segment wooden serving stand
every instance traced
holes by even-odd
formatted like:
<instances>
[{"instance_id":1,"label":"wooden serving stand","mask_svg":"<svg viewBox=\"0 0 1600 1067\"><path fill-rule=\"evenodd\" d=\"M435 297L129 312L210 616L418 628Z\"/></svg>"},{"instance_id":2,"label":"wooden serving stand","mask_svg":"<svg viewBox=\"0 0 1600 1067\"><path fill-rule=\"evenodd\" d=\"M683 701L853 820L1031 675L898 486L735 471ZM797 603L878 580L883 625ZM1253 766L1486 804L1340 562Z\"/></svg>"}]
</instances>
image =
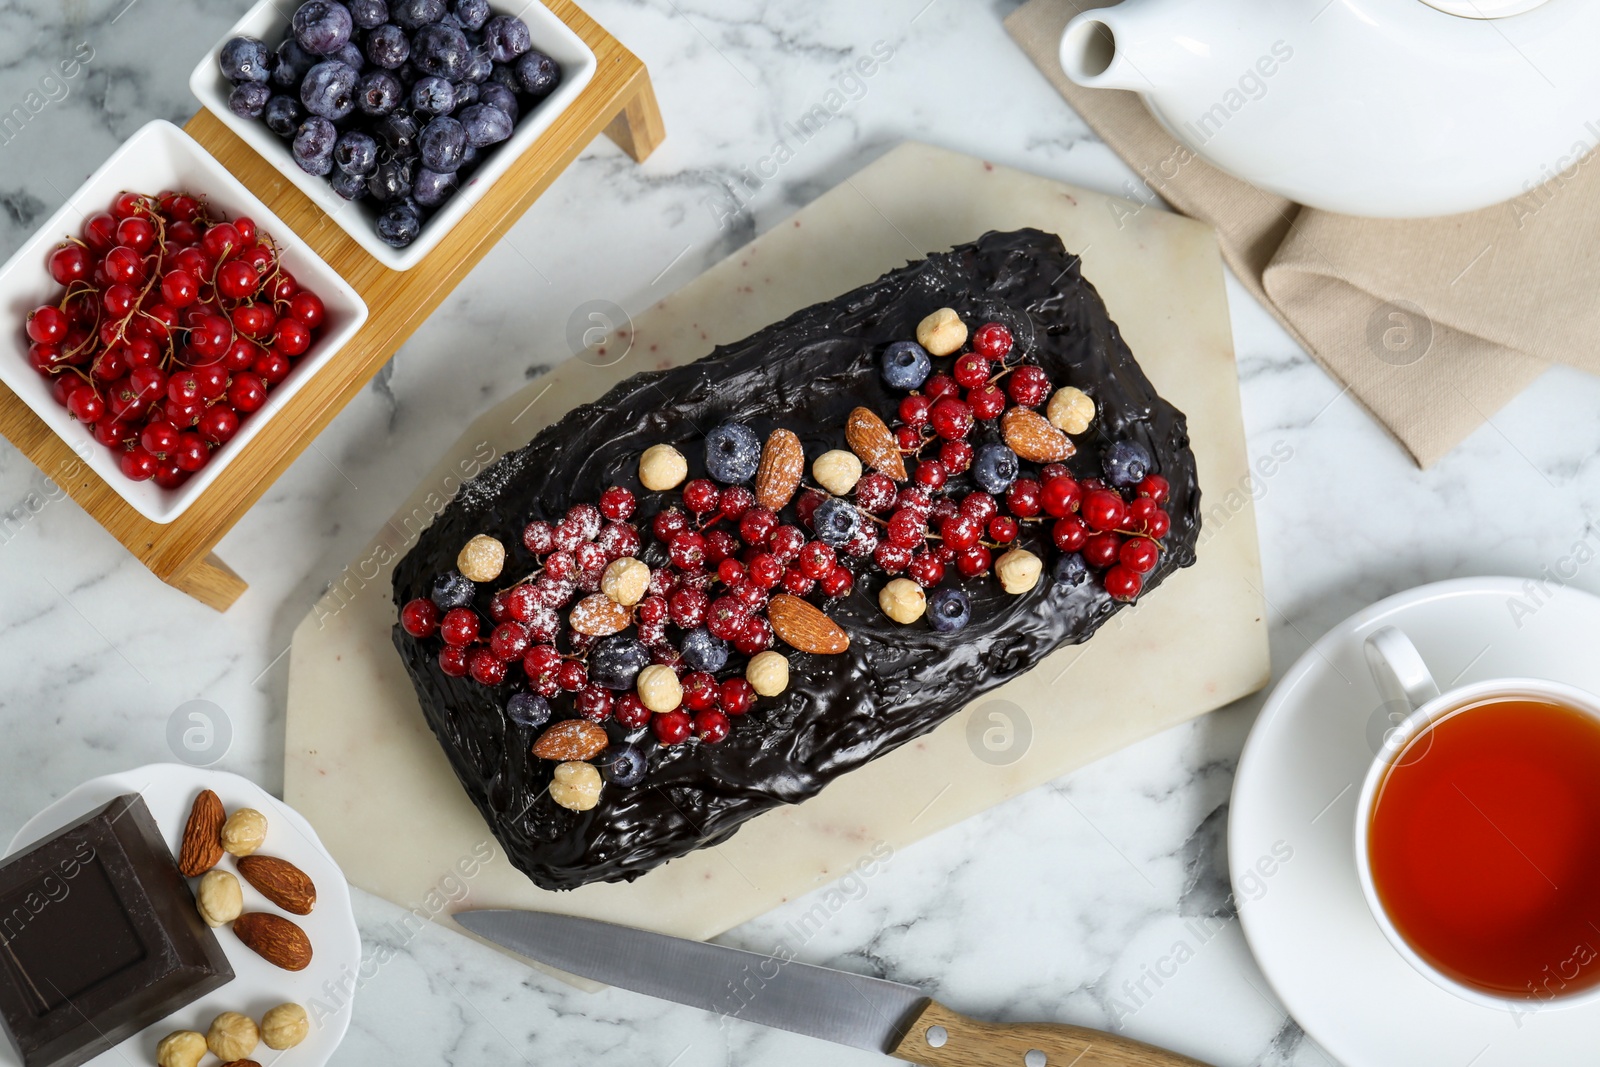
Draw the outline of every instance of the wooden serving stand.
<instances>
[{"instance_id":1,"label":"wooden serving stand","mask_svg":"<svg viewBox=\"0 0 1600 1067\"><path fill-rule=\"evenodd\" d=\"M355 288L370 309L362 329L258 431L204 493L171 524L159 524L144 518L77 458L69 447L12 392L0 383L0 432L60 486L160 579L221 612L247 589L247 583L211 551L220 540L434 310L507 230L600 132L604 132L638 162L648 157L664 138L664 129L648 72L640 60L570 0L545 0L546 6L580 36L598 58L590 83L545 133L524 152L420 264L406 272L390 271L367 253L308 198L211 113L201 109L184 129L287 223L301 239Z\"/></svg>"}]
</instances>

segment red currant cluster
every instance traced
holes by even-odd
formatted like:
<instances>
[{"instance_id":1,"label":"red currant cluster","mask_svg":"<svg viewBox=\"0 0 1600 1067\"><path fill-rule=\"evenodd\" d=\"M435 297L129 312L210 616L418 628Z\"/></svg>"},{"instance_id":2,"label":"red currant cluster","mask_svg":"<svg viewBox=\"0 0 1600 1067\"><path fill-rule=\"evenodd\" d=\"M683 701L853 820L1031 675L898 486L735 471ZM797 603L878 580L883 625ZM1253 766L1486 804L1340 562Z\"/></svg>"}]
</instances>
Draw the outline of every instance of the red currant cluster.
<instances>
[{"instance_id":1,"label":"red currant cluster","mask_svg":"<svg viewBox=\"0 0 1600 1067\"><path fill-rule=\"evenodd\" d=\"M168 191L156 197L124 192L104 211L86 220L80 237L55 248L47 263L52 277L66 289L54 302L33 310L27 320L31 365L52 381L52 396L77 420L92 426L95 439L118 453L121 470L128 478L177 489L238 431L242 420L258 410L313 342L326 314L321 298L299 286L281 264L277 246L248 218L214 219L202 198Z\"/></svg>"}]
</instances>

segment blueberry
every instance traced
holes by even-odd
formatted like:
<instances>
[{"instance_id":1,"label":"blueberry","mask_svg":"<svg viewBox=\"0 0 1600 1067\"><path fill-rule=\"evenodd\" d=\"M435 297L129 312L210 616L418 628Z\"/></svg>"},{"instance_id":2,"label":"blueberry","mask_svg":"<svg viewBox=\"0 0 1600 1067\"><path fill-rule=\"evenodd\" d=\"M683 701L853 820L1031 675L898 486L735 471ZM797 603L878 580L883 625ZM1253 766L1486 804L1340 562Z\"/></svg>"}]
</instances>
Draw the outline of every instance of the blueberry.
<instances>
[{"instance_id":1,"label":"blueberry","mask_svg":"<svg viewBox=\"0 0 1600 1067\"><path fill-rule=\"evenodd\" d=\"M238 36L225 43L219 54L219 65L224 76L231 82L267 82L275 66L275 58L262 41L254 37Z\"/></svg>"},{"instance_id":2,"label":"blueberry","mask_svg":"<svg viewBox=\"0 0 1600 1067\"><path fill-rule=\"evenodd\" d=\"M481 28L489 18L491 14L488 0L455 0L453 7L453 12L457 19L465 29L477 30Z\"/></svg>"},{"instance_id":3,"label":"blueberry","mask_svg":"<svg viewBox=\"0 0 1600 1067\"><path fill-rule=\"evenodd\" d=\"M623 742L607 748L596 757L596 763L606 780L619 787L632 787L642 782L646 776L648 763L644 749L635 743Z\"/></svg>"},{"instance_id":4,"label":"blueberry","mask_svg":"<svg viewBox=\"0 0 1600 1067\"><path fill-rule=\"evenodd\" d=\"M425 26L414 35L412 43L412 61L425 73L454 80L463 75L468 67L471 51L463 34L459 29L447 25L434 24Z\"/></svg>"},{"instance_id":5,"label":"blueberry","mask_svg":"<svg viewBox=\"0 0 1600 1067\"><path fill-rule=\"evenodd\" d=\"M452 117L441 116L431 119L421 132L418 142L422 164L429 169L440 172L454 172L461 166L463 153L467 145L465 131L460 122Z\"/></svg>"},{"instance_id":6,"label":"blueberry","mask_svg":"<svg viewBox=\"0 0 1600 1067\"><path fill-rule=\"evenodd\" d=\"M476 83L464 80L453 83L454 98L456 111L477 103L479 96L479 87Z\"/></svg>"},{"instance_id":7,"label":"blueberry","mask_svg":"<svg viewBox=\"0 0 1600 1067\"><path fill-rule=\"evenodd\" d=\"M398 158L404 158L415 154L415 144L419 131L416 121L407 113L394 113L386 116L373 125L372 132L388 150L391 155Z\"/></svg>"},{"instance_id":8,"label":"blueberry","mask_svg":"<svg viewBox=\"0 0 1600 1067\"><path fill-rule=\"evenodd\" d=\"M272 97L263 110L263 118L266 124L273 132L286 137L293 136L305 115L303 108L295 97L279 94Z\"/></svg>"},{"instance_id":9,"label":"blueberry","mask_svg":"<svg viewBox=\"0 0 1600 1067\"><path fill-rule=\"evenodd\" d=\"M490 81L481 85L479 91L479 103L496 108L506 114L514 125L521 112L516 93L497 82Z\"/></svg>"},{"instance_id":10,"label":"blueberry","mask_svg":"<svg viewBox=\"0 0 1600 1067\"><path fill-rule=\"evenodd\" d=\"M452 570L439 575L434 579L430 598L442 613L455 608L470 607L476 592L476 585L457 571Z\"/></svg>"},{"instance_id":11,"label":"blueberry","mask_svg":"<svg viewBox=\"0 0 1600 1067\"><path fill-rule=\"evenodd\" d=\"M308 72L300 88L301 101L310 113L332 120L342 119L355 108L357 87L360 77L354 69L336 60L328 60L319 63Z\"/></svg>"},{"instance_id":12,"label":"blueberry","mask_svg":"<svg viewBox=\"0 0 1600 1067\"><path fill-rule=\"evenodd\" d=\"M532 47L531 35L526 24L518 17L499 15L488 20L483 26L484 40L489 56L494 62L509 64Z\"/></svg>"},{"instance_id":13,"label":"blueberry","mask_svg":"<svg viewBox=\"0 0 1600 1067\"><path fill-rule=\"evenodd\" d=\"M1137 441L1123 440L1114 443L1102 453L1102 466L1108 481L1119 488L1130 488L1136 486L1150 473L1153 466L1153 459L1148 449Z\"/></svg>"},{"instance_id":14,"label":"blueberry","mask_svg":"<svg viewBox=\"0 0 1600 1067\"><path fill-rule=\"evenodd\" d=\"M490 81L501 85L514 93L521 93L521 85L514 69L511 65L503 63L493 63L490 76Z\"/></svg>"},{"instance_id":15,"label":"blueberry","mask_svg":"<svg viewBox=\"0 0 1600 1067\"><path fill-rule=\"evenodd\" d=\"M462 74L462 79L476 84L481 84L488 80L494 68L493 62L484 51L475 48L470 52L467 65Z\"/></svg>"},{"instance_id":16,"label":"blueberry","mask_svg":"<svg viewBox=\"0 0 1600 1067\"><path fill-rule=\"evenodd\" d=\"M348 8L335 0L306 0L295 12L291 21L294 38L306 52L319 56L329 55L337 51L350 40L353 27L352 15Z\"/></svg>"},{"instance_id":17,"label":"blueberry","mask_svg":"<svg viewBox=\"0 0 1600 1067\"><path fill-rule=\"evenodd\" d=\"M550 720L551 709L547 699L535 693L523 691L514 694L508 699L505 708L508 719L518 726L530 729L537 729Z\"/></svg>"},{"instance_id":18,"label":"blueberry","mask_svg":"<svg viewBox=\"0 0 1600 1067\"><path fill-rule=\"evenodd\" d=\"M901 341L890 344L881 357L881 371L884 381L890 388L909 391L920 388L931 374L931 359L929 353L917 342Z\"/></svg>"},{"instance_id":19,"label":"blueberry","mask_svg":"<svg viewBox=\"0 0 1600 1067\"><path fill-rule=\"evenodd\" d=\"M632 636L612 635L602 639L593 645L588 658L588 678L591 683L613 691L631 690L640 672L650 663L651 657L644 645Z\"/></svg>"},{"instance_id":20,"label":"blueberry","mask_svg":"<svg viewBox=\"0 0 1600 1067\"><path fill-rule=\"evenodd\" d=\"M756 474L760 462L761 441L754 431L741 423L726 422L714 428L708 435L705 444L705 460L707 469L711 477L725 484L737 484L750 481Z\"/></svg>"},{"instance_id":21,"label":"blueberry","mask_svg":"<svg viewBox=\"0 0 1600 1067\"><path fill-rule=\"evenodd\" d=\"M283 89L297 89L304 76L318 61L317 57L312 55L302 48L294 38L290 37L280 44L276 53L276 65L273 70L271 79L274 85Z\"/></svg>"},{"instance_id":22,"label":"blueberry","mask_svg":"<svg viewBox=\"0 0 1600 1067\"><path fill-rule=\"evenodd\" d=\"M562 73L558 64L549 56L537 51L530 51L517 59L514 68L523 90L531 96L535 104L550 94L560 82Z\"/></svg>"},{"instance_id":23,"label":"blueberry","mask_svg":"<svg viewBox=\"0 0 1600 1067\"><path fill-rule=\"evenodd\" d=\"M406 247L416 239L420 232L422 220L420 211L414 203L402 199L390 205L379 217L376 224L376 230L381 240L393 247L399 248Z\"/></svg>"},{"instance_id":24,"label":"blueberry","mask_svg":"<svg viewBox=\"0 0 1600 1067\"><path fill-rule=\"evenodd\" d=\"M366 58L375 66L390 70L398 68L406 62L410 54L410 42L403 30L391 24L386 24L376 28L369 34L365 43Z\"/></svg>"},{"instance_id":25,"label":"blueberry","mask_svg":"<svg viewBox=\"0 0 1600 1067\"><path fill-rule=\"evenodd\" d=\"M505 140L512 134L513 120L498 108L485 104L475 104L463 109L459 117L465 131L468 143L477 147L482 147Z\"/></svg>"},{"instance_id":26,"label":"blueberry","mask_svg":"<svg viewBox=\"0 0 1600 1067\"><path fill-rule=\"evenodd\" d=\"M391 158L379 163L368 180L368 191L373 198L384 203L401 200L410 195L413 187L413 168L411 162L405 159Z\"/></svg>"},{"instance_id":27,"label":"blueberry","mask_svg":"<svg viewBox=\"0 0 1600 1067\"><path fill-rule=\"evenodd\" d=\"M292 145L292 155L299 166L308 173L320 176L326 176L332 168L332 153L337 137L337 131L332 122L320 116L312 116L304 121L297 130Z\"/></svg>"},{"instance_id":28,"label":"blueberry","mask_svg":"<svg viewBox=\"0 0 1600 1067\"><path fill-rule=\"evenodd\" d=\"M366 63L362 49L353 43L347 43L329 58L338 60L359 73Z\"/></svg>"},{"instance_id":29,"label":"blueberry","mask_svg":"<svg viewBox=\"0 0 1600 1067\"><path fill-rule=\"evenodd\" d=\"M996 443L988 443L979 446L975 454L972 466L973 478L984 491L996 495L1005 492L1019 475L1019 461L1015 452L1004 445Z\"/></svg>"},{"instance_id":30,"label":"blueberry","mask_svg":"<svg viewBox=\"0 0 1600 1067\"><path fill-rule=\"evenodd\" d=\"M390 0L390 20L407 30L416 30L425 25L438 21L446 12L444 0Z\"/></svg>"},{"instance_id":31,"label":"blueberry","mask_svg":"<svg viewBox=\"0 0 1600 1067\"><path fill-rule=\"evenodd\" d=\"M229 107L232 112L246 118L258 118L262 116L266 105L273 96L272 90L267 83L259 81L248 81L237 84L229 95Z\"/></svg>"},{"instance_id":32,"label":"blueberry","mask_svg":"<svg viewBox=\"0 0 1600 1067\"><path fill-rule=\"evenodd\" d=\"M389 12L387 0L344 0L346 6L349 10L355 27L371 30L380 27L389 21Z\"/></svg>"},{"instance_id":33,"label":"blueberry","mask_svg":"<svg viewBox=\"0 0 1600 1067\"><path fill-rule=\"evenodd\" d=\"M442 173L433 171L423 167L416 172L412 187L412 197L423 207L438 207L448 200L459 189L459 179L457 173Z\"/></svg>"},{"instance_id":34,"label":"blueberry","mask_svg":"<svg viewBox=\"0 0 1600 1067\"><path fill-rule=\"evenodd\" d=\"M355 175L335 166L328 178L330 185L334 192L345 200L356 201L365 196L368 190L368 177L361 175Z\"/></svg>"},{"instance_id":35,"label":"blueberry","mask_svg":"<svg viewBox=\"0 0 1600 1067\"><path fill-rule=\"evenodd\" d=\"M463 151L461 166L457 172L458 176L468 173L478 161L480 157L481 150L469 143Z\"/></svg>"},{"instance_id":36,"label":"blueberry","mask_svg":"<svg viewBox=\"0 0 1600 1067\"><path fill-rule=\"evenodd\" d=\"M971 605L968 596L958 588L947 586L938 589L929 596L927 603L927 616L931 627L935 632L950 633L963 629L971 620Z\"/></svg>"},{"instance_id":37,"label":"blueberry","mask_svg":"<svg viewBox=\"0 0 1600 1067\"><path fill-rule=\"evenodd\" d=\"M862 520L861 513L852 503L835 497L829 497L819 504L813 516L813 523L818 539L827 545L837 548L849 543L860 531Z\"/></svg>"},{"instance_id":38,"label":"blueberry","mask_svg":"<svg viewBox=\"0 0 1600 1067\"><path fill-rule=\"evenodd\" d=\"M412 63L408 61L396 69L395 73L405 87L410 88L422 75L421 71Z\"/></svg>"},{"instance_id":39,"label":"blueberry","mask_svg":"<svg viewBox=\"0 0 1600 1067\"><path fill-rule=\"evenodd\" d=\"M456 105L454 87L447 79L430 76L421 79L412 87L409 98L410 109L415 114L422 116L446 115L453 111Z\"/></svg>"},{"instance_id":40,"label":"blueberry","mask_svg":"<svg viewBox=\"0 0 1600 1067\"><path fill-rule=\"evenodd\" d=\"M1054 565L1052 574L1054 585L1070 588L1075 588L1083 584L1090 577L1088 565L1080 553L1075 552L1059 557Z\"/></svg>"},{"instance_id":41,"label":"blueberry","mask_svg":"<svg viewBox=\"0 0 1600 1067\"><path fill-rule=\"evenodd\" d=\"M398 107L405 93L399 79L389 71L378 70L369 73L362 78L356 91L356 103L362 113L376 117L387 116Z\"/></svg>"},{"instance_id":42,"label":"blueberry","mask_svg":"<svg viewBox=\"0 0 1600 1067\"><path fill-rule=\"evenodd\" d=\"M685 663L694 670L715 673L723 669L730 657L729 643L710 634L704 627L689 631L682 640L680 650Z\"/></svg>"},{"instance_id":43,"label":"blueberry","mask_svg":"<svg viewBox=\"0 0 1600 1067\"><path fill-rule=\"evenodd\" d=\"M353 176L365 176L370 174L377 165L378 157L378 146L376 140L368 134L354 130L340 134L335 145L333 156L335 164L342 170Z\"/></svg>"}]
</instances>

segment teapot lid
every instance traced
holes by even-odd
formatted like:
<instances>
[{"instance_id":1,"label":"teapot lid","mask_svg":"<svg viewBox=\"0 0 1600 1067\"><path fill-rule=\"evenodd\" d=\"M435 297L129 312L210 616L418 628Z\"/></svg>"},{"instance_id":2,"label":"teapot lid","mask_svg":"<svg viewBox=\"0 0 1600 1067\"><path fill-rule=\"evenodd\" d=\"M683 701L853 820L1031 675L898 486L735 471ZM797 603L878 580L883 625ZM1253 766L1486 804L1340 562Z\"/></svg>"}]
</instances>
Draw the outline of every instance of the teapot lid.
<instances>
[{"instance_id":1,"label":"teapot lid","mask_svg":"<svg viewBox=\"0 0 1600 1067\"><path fill-rule=\"evenodd\" d=\"M1549 0L1421 0L1427 5L1452 15L1478 19L1492 19L1518 15L1543 5Z\"/></svg>"}]
</instances>

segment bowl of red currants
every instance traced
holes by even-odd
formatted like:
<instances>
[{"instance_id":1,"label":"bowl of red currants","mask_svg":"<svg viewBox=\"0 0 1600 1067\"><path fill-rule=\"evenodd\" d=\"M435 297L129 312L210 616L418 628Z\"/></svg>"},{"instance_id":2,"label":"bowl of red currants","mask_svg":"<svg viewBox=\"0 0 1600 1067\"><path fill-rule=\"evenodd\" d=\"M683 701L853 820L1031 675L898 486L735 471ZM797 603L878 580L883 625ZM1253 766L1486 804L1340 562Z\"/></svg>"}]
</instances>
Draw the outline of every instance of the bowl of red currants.
<instances>
[{"instance_id":1,"label":"bowl of red currants","mask_svg":"<svg viewBox=\"0 0 1600 1067\"><path fill-rule=\"evenodd\" d=\"M597 70L596 56L576 33L538 0L261 0L195 68L190 87L204 105L308 196L371 255L392 270L407 270L418 264L575 100Z\"/></svg>"},{"instance_id":2,"label":"bowl of red currants","mask_svg":"<svg viewBox=\"0 0 1600 1067\"><path fill-rule=\"evenodd\" d=\"M10 322L0 349L0 379L137 512L156 523L169 523L183 513L271 417L353 336L367 317L367 306L352 287L294 236L290 228L182 130L160 119L144 126L117 150L0 270L0 301Z\"/></svg>"}]
</instances>

